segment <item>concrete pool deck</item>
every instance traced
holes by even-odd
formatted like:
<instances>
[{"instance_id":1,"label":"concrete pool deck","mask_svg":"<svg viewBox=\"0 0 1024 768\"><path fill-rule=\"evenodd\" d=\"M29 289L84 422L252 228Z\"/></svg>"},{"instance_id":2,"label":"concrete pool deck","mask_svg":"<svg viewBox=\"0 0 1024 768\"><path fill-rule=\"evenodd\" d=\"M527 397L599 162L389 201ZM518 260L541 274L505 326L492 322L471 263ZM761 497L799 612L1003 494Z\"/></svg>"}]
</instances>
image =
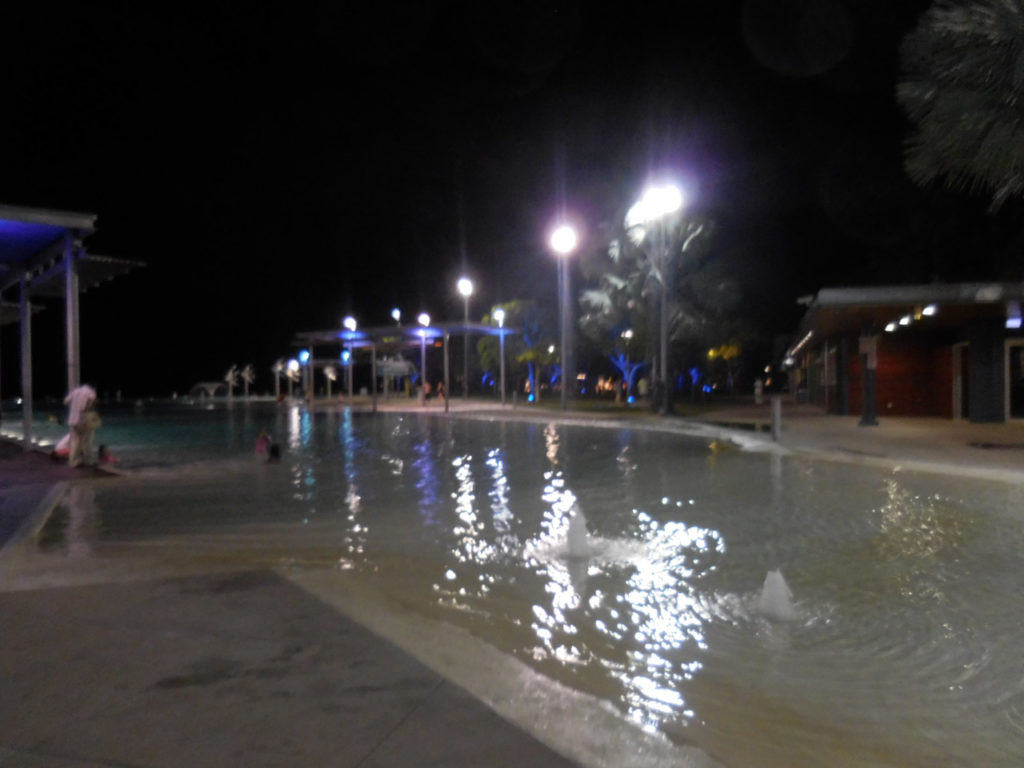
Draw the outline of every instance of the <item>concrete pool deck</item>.
<instances>
[{"instance_id":1,"label":"concrete pool deck","mask_svg":"<svg viewBox=\"0 0 1024 768\"><path fill-rule=\"evenodd\" d=\"M254 765L271 766L579 766L504 718L461 688L332 605L271 570L237 568L129 579L107 570L100 577L74 584L18 583L18 551L30 549L42 519L69 485L118 481L90 470L74 470L5 441L0 444L0 680L0 765L63 768ZM574 412L563 415L569 421L689 431L802 455L1024 483L1024 425L968 425L942 420L881 418L877 427L858 427L857 418L824 416L811 406L785 405L779 443L771 442L769 407L740 404L707 413L698 420L669 419L667 426L641 412L632 417ZM461 417L558 420L562 413L451 400L452 413ZM407 402L384 404L382 410L410 410Z\"/></svg>"}]
</instances>

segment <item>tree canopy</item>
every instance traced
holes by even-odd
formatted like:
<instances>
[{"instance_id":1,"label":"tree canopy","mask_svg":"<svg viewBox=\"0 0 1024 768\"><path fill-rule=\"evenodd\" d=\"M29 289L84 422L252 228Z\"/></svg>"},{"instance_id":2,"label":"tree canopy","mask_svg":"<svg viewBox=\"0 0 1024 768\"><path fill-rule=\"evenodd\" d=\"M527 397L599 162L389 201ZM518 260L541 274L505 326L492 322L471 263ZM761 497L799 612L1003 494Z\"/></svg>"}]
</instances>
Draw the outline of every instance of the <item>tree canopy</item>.
<instances>
[{"instance_id":1,"label":"tree canopy","mask_svg":"<svg viewBox=\"0 0 1024 768\"><path fill-rule=\"evenodd\" d=\"M902 78L897 89L897 100L915 125L906 142L905 169L914 182L925 186L940 181L952 189L990 196L993 211L1010 198L1024 196L1024 0L976 0L968 3L939 0L922 17L918 26L905 38L901 50Z\"/></svg>"}]
</instances>

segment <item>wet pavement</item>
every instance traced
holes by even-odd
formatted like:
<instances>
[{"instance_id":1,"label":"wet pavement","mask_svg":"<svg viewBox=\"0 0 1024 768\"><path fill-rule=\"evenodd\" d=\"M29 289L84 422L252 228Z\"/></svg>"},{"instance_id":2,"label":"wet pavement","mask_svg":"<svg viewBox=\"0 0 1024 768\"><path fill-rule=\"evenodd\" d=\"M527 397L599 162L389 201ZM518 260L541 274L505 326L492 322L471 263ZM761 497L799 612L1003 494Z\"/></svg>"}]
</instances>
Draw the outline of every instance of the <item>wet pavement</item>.
<instances>
[{"instance_id":1,"label":"wet pavement","mask_svg":"<svg viewBox=\"0 0 1024 768\"><path fill-rule=\"evenodd\" d=\"M287 577L276 571L239 565L189 573L147 572L119 573L117 564L100 564L87 579L21 580L20 569L47 517L70 487L118 479L99 470L76 470L0 440L0 710L0 766L75 768L134 766L568 766L581 764L547 746L564 744L557 735L544 736L544 711L526 731L468 693L453 676L434 671L376 632L359 599L332 601L317 596L316 573ZM857 418L825 416L812 407L785 403L779 440L772 440L770 405L738 404L711 411L694 421L671 418L667 424L640 412L620 414L559 413L452 400L452 414L459 417L552 420L691 432L739 442L752 448L812 455L831 459L1024 483L1024 424L978 425L940 420L881 418L878 426L860 427Z\"/></svg>"}]
</instances>

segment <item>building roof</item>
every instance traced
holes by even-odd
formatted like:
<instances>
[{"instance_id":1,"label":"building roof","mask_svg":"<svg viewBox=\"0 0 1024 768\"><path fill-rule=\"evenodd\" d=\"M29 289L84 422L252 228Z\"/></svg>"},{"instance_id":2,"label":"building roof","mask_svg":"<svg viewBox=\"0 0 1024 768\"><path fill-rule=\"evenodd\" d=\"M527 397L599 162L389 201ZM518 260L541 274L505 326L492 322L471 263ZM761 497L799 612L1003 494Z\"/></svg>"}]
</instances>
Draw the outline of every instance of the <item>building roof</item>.
<instances>
[{"instance_id":1,"label":"building roof","mask_svg":"<svg viewBox=\"0 0 1024 768\"><path fill-rule=\"evenodd\" d=\"M951 328L982 320L1001 321L1007 317L1008 308L1024 303L1024 283L963 283L953 284L936 283L920 285L825 288L807 302L808 308L800 323L799 336L802 341L809 334L821 337L844 333L862 332L869 323L876 333L909 316L911 324L917 321L927 322L929 328Z\"/></svg>"}]
</instances>

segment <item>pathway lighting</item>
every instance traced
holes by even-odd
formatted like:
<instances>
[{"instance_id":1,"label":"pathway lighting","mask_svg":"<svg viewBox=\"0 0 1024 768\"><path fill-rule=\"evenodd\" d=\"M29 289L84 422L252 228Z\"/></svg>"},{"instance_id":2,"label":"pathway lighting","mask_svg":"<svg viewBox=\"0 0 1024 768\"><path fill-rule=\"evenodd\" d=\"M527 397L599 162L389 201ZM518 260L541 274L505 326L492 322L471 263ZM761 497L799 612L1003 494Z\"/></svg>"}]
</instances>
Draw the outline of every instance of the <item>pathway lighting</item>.
<instances>
[{"instance_id":1,"label":"pathway lighting","mask_svg":"<svg viewBox=\"0 0 1024 768\"><path fill-rule=\"evenodd\" d=\"M473 292L473 282L465 276L458 280L457 289L464 299L464 325L468 327L464 331L464 369L463 388L464 399L468 401L468 382L469 378L468 373L469 366L468 339L469 335L468 331L469 315L469 299Z\"/></svg>"},{"instance_id":2,"label":"pathway lighting","mask_svg":"<svg viewBox=\"0 0 1024 768\"><path fill-rule=\"evenodd\" d=\"M430 316L426 313L422 313L417 317L418 321L423 328L418 331L421 339L421 384L424 395L426 394L426 355L425 350L426 328L430 323Z\"/></svg>"},{"instance_id":3,"label":"pathway lighting","mask_svg":"<svg viewBox=\"0 0 1024 768\"><path fill-rule=\"evenodd\" d=\"M352 355L351 336L348 345L349 359L347 365L347 392L350 400L353 396L353 374ZM349 315L343 319L343 327L352 334L356 331L357 325L357 321L353 316Z\"/></svg>"},{"instance_id":4,"label":"pathway lighting","mask_svg":"<svg viewBox=\"0 0 1024 768\"><path fill-rule=\"evenodd\" d=\"M652 187L645 191L641 199L630 208L625 221L626 228L635 230L640 242L648 235L647 229L653 225L653 258L657 265L660 286L659 375L661 390L659 406L659 414L666 415L668 405L667 338L667 286L665 277L668 264L670 241L668 230L669 217L683 207L684 199L681 191L674 185Z\"/></svg>"},{"instance_id":5,"label":"pathway lighting","mask_svg":"<svg viewBox=\"0 0 1024 768\"><path fill-rule=\"evenodd\" d=\"M561 398L560 402L562 411L567 410L573 365L571 354L572 346L569 341L570 312L569 299L570 294L569 283L568 260L578 245L578 235L573 227L563 224L556 228L551 235L549 242L552 249L558 257L558 273L560 316L560 334L562 373Z\"/></svg>"},{"instance_id":6,"label":"pathway lighting","mask_svg":"<svg viewBox=\"0 0 1024 768\"><path fill-rule=\"evenodd\" d=\"M504 335L503 328L506 313L502 308L498 307L492 313L493 318L498 324L500 330L499 337L499 349L500 385L501 404L505 405L506 400L505 379Z\"/></svg>"}]
</instances>

